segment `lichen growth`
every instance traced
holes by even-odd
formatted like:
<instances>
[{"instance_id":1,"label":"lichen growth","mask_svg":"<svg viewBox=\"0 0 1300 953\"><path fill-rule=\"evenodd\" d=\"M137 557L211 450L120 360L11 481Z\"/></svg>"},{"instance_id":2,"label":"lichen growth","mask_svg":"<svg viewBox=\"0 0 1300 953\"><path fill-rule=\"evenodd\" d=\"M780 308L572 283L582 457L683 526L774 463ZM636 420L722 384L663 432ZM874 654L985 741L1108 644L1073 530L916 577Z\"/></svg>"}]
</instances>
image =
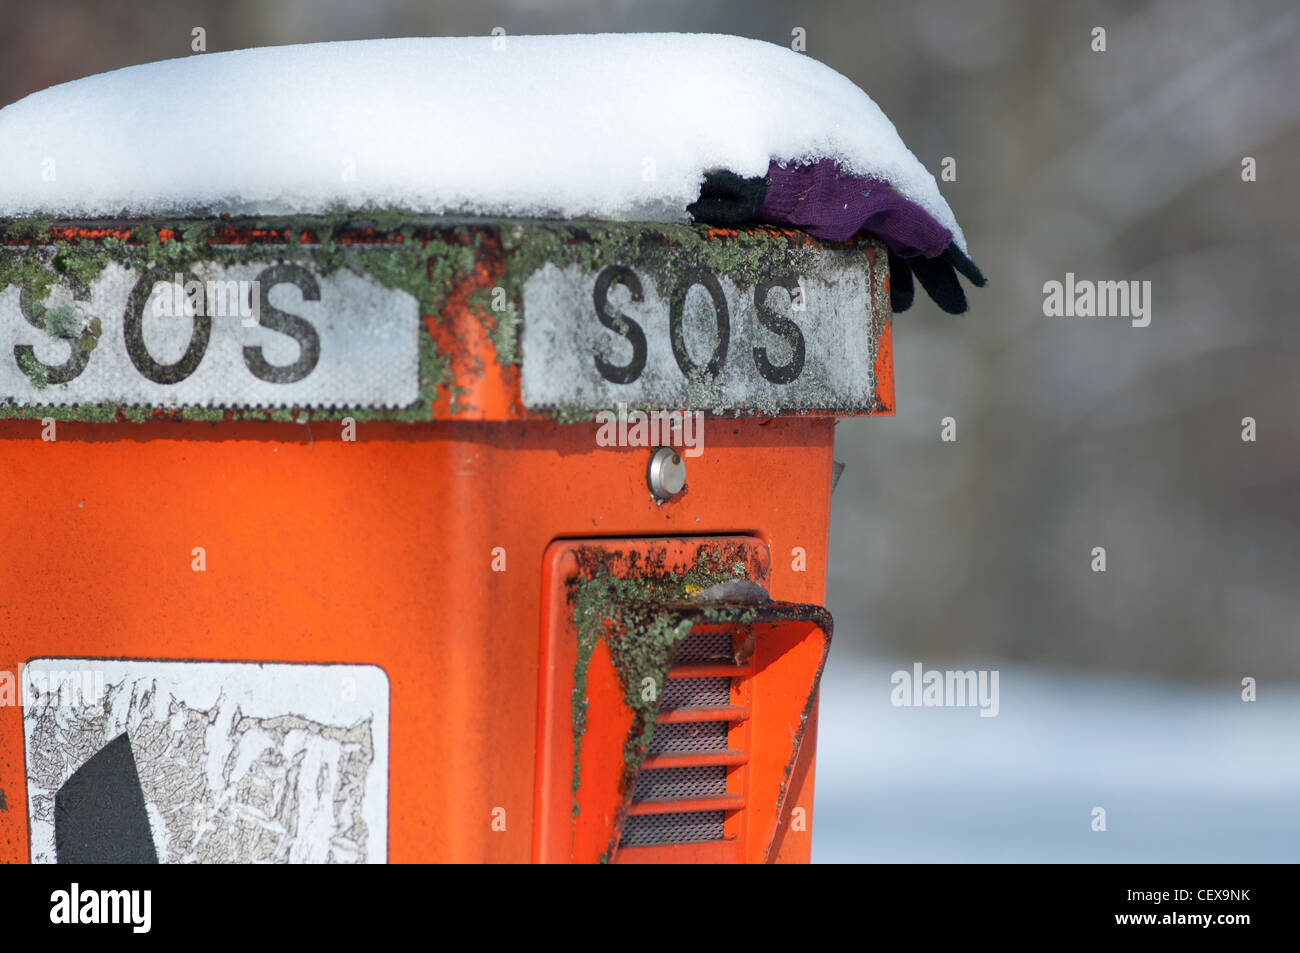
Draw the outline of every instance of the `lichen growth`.
<instances>
[{"instance_id":1,"label":"lichen growth","mask_svg":"<svg viewBox=\"0 0 1300 953\"><path fill-rule=\"evenodd\" d=\"M29 352L15 353L15 358L18 366L29 379L34 387L39 390L44 390L49 386L48 373L47 367L40 362Z\"/></svg>"},{"instance_id":2,"label":"lichen growth","mask_svg":"<svg viewBox=\"0 0 1300 953\"><path fill-rule=\"evenodd\" d=\"M578 645L572 695L573 765L571 784L574 817L580 812L577 797L581 782L580 758L587 721L587 675L593 652L600 641L604 640L619 679L625 703L633 715L633 723L624 743L624 770L620 788L625 791L632 784L649 748L659 708L658 691L653 699L644 698L640 687L648 676L661 689L676 644L690 632L697 619L683 617L671 607L686 600L691 593L750 573L742 545L701 546L688 568L674 569L666 564L663 550L649 556L638 552L621 553L594 546L576 549L578 572L569 593Z\"/></svg>"},{"instance_id":3,"label":"lichen growth","mask_svg":"<svg viewBox=\"0 0 1300 953\"><path fill-rule=\"evenodd\" d=\"M62 304L46 309L43 323L46 331L54 336L62 338L70 338L80 333L82 329L82 322L80 313L72 306L67 304Z\"/></svg>"}]
</instances>

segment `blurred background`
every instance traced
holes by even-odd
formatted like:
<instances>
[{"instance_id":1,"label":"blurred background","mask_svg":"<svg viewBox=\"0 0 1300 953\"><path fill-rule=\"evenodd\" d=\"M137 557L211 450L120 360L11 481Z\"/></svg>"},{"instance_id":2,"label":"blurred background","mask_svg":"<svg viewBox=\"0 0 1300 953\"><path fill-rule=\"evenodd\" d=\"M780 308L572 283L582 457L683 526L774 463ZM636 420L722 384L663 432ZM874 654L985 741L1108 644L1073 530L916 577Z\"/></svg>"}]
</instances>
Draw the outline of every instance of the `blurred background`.
<instances>
[{"instance_id":1,"label":"blurred background","mask_svg":"<svg viewBox=\"0 0 1300 953\"><path fill-rule=\"evenodd\" d=\"M989 282L963 317L944 316L925 299L895 321L897 416L840 423L836 457L848 465L833 497L828 605L836 618L836 642L823 693L814 844L815 860L1268 861L1300 859L1300 328L1300 7L1290 0L1053 3L1024 0L865 2L554 0L276 0L188 0L164 4L0 0L0 106L47 86L132 64L189 55L192 27L205 28L208 50L385 36L654 31L727 32L787 45L802 27L808 54L852 78L880 104L919 159L937 175L951 156L957 178L940 183ZM1000 715L890 705L890 673L921 663L926 669L999 670ZM1152 324L1134 329L1126 319L1044 317L1043 282L1078 279L1151 281ZM1242 679L1257 679L1258 701L1242 701ZM1242 441L1243 417L1255 418L1258 439ZM1106 548L1106 572L1092 571L1094 547ZM1107 831L1093 831L1093 808L1106 808ZM941 440L942 418L955 419L956 441ZM1253 158L1257 181L1242 181L1244 158ZM1094 51L1094 27L1105 28L1106 51Z\"/></svg>"}]
</instances>

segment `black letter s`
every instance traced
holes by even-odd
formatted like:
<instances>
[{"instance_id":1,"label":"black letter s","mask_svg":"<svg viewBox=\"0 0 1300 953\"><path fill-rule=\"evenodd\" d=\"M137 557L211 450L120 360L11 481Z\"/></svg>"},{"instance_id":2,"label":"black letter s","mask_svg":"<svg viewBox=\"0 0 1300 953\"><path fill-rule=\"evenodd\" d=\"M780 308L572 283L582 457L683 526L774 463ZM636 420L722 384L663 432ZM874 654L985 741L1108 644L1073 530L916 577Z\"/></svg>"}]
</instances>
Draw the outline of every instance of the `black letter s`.
<instances>
[{"instance_id":1,"label":"black letter s","mask_svg":"<svg viewBox=\"0 0 1300 953\"><path fill-rule=\"evenodd\" d=\"M292 284L299 288L304 301L320 301L319 285L307 269L298 264L279 264L263 271L257 279L260 286L260 304L259 325L281 332L295 339L300 347L299 358L291 364L280 366L270 364L265 358L261 346L247 346L243 348L245 362L251 372L260 379L272 383L292 383L302 380L316 367L320 356L320 342L318 333L311 323L302 317L281 311L270 304L269 295L272 288L279 284Z\"/></svg>"},{"instance_id":2,"label":"black letter s","mask_svg":"<svg viewBox=\"0 0 1300 953\"><path fill-rule=\"evenodd\" d=\"M628 365L620 366L605 360L599 353L595 355L596 366L603 377L612 383L625 384L635 381L643 371L647 360L647 341L643 330L638 323L617 311L613 315L607 314L608 294L611 285L616 281L626 286L631 293L633 301L640 303L643 299L642 285L634 272L626 266L614 265L606 268L599 274L594 287L593 298L598 319L603 326L625 338L631 344L633 353Z\"/></svg>"},{"instance_id":3,"label":"black letter s","mask_svg":"<svg viewBox=\"0 0 1300 953\"><path fill-rule=\"evenodd\" d=\"M805 364L805 340L799 327L794 321L778 314L766 304L767 295L772 288L780 287L789 291L792 302L801 289L797 277L789 276L782 280L762 282L755 285L755 304L759 322L762 327L775 333L787 342L791 350L791 358L788 364L780 366L772 364L765 347L754 347L753 352L756 365L761 375L770 382L781 384L789 383L799 377Z\"/></svg>"}]
</instances>

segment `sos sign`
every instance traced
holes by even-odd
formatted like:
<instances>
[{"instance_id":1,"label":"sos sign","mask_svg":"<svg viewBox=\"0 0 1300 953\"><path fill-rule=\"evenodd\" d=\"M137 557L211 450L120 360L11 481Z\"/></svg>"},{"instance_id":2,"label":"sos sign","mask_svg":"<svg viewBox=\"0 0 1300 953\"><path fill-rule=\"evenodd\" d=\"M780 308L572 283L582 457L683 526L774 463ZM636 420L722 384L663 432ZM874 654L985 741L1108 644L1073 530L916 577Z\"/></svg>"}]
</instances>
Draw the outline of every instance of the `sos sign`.
<instances>
[{"instance_id":1,"label":"sos sign","mask_svg":"<svg viewBox=\"0 0 1300 953\"><path fill-rule=\"evenodd\" d=\"M0 288L0 401L26 406L114 403L166 407L407 407L419 400L420 305L414 296L344 267L326 274L307 260L225 264L197 262L180 272L164 267L139 270L112 263L74 299L60 291L41 301L29 289Z\"/></svg>"},{"instance_id":2,"label":"sos sign","mask_svg":"<svg viewBox=\"0 0 1300 953\"><path fill-rule=\"evenodd\" d=\"M727 298L717 277L706 270L694 270L679 282L669 297L669 338L673 357L682 374L689 378L702 372L713 378L718 377L727 359L731 338L731 319ZM776 287L788 292L793 312L803 310L803 291L798 277L792 275L778 280L757 282L753 288L753 303L760 325L787 343L790 355L783 364L773 363L766 346L754 346L751 353L755 368L764 379L774 384L787 384L797 379L804 369L806 344L801 327L790 317L780 315L767 304L768 293ZM616 265L606 268L598 274L593 293L596 315L603 326L625 338L632 346L632 358L624 365L616 365L601 355L595 354L596 365L603 378L613 383L626 384L637 380L646 367L647 343L644 329L637 322L611 307L608 299L611 287L619 283L628 289L634 302L643 302L644 293L641 281L631 267ZM687 352L684 329L686 299L690 290L697 286L704 289L711 300L717 339L712 353L703 365L696 363Z\"/></svg>"},{"instance_id":3,"label":"sos sign","mask_svg":"<svg viewBox=\"0 0 1300 953\"><path fill-rule=\"evenodd\" d=\"M214 317L256 318L257 323L297 342L299 358L287 364L269 363L261 346L245 346L241 351L246 368L257 379L273 383L291 383L302 380L317 367L320 357L320 336L308 320L275 307L270 302L270 291L279 284L296 286L304 301L320 301L320 287L311 272L299 264L279 264L263 269L252 282L200 280L190 271L164 277L162 269L151 269L143 273L130 292L122 321L125 351L139 375L156 384L176 384L190 377L202 362L211 341ZM13 354L18 367L33 380L49 384L65 384L83 374L100 342L94 324L81 330L73 342L68 359L53 366L38 359L31 344L15 344ZM157 360L145 340L144 322L147 311L179 318L178 311L193 319L188 345L179 359L169 362ZM22 317L35 329L48 332L51 326L49 309L24 286L19 297Z\"/></svg>"}]
</instances>

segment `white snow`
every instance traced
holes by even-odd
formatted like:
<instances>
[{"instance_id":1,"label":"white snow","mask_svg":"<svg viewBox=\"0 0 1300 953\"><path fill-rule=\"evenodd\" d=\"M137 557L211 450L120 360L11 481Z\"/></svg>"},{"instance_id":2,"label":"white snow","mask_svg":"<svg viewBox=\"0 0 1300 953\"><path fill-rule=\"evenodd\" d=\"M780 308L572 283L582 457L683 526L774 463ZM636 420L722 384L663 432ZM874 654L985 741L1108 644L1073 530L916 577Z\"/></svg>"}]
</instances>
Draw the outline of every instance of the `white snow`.
<instances>
[{"instance_id":1,"label":"white snow","mask_svg":"<svg viewBox=\"0 0 1300 953\"><path fill-rule=\"evenodd\" d=\"M961 248L965 240L933 177L909 151L881 109L849 79L806 55L765 42L729 36L694 34L604 34L600 35L419 38L338 42L213 53L125 68L46 89L0 110L0 215L268 214L399 206L416 212L686 221L707 169L725 168L744 176L764 175L770 160L834 159L847 171L886 179L952 230Z\"/></svg>"}]
</instances>

